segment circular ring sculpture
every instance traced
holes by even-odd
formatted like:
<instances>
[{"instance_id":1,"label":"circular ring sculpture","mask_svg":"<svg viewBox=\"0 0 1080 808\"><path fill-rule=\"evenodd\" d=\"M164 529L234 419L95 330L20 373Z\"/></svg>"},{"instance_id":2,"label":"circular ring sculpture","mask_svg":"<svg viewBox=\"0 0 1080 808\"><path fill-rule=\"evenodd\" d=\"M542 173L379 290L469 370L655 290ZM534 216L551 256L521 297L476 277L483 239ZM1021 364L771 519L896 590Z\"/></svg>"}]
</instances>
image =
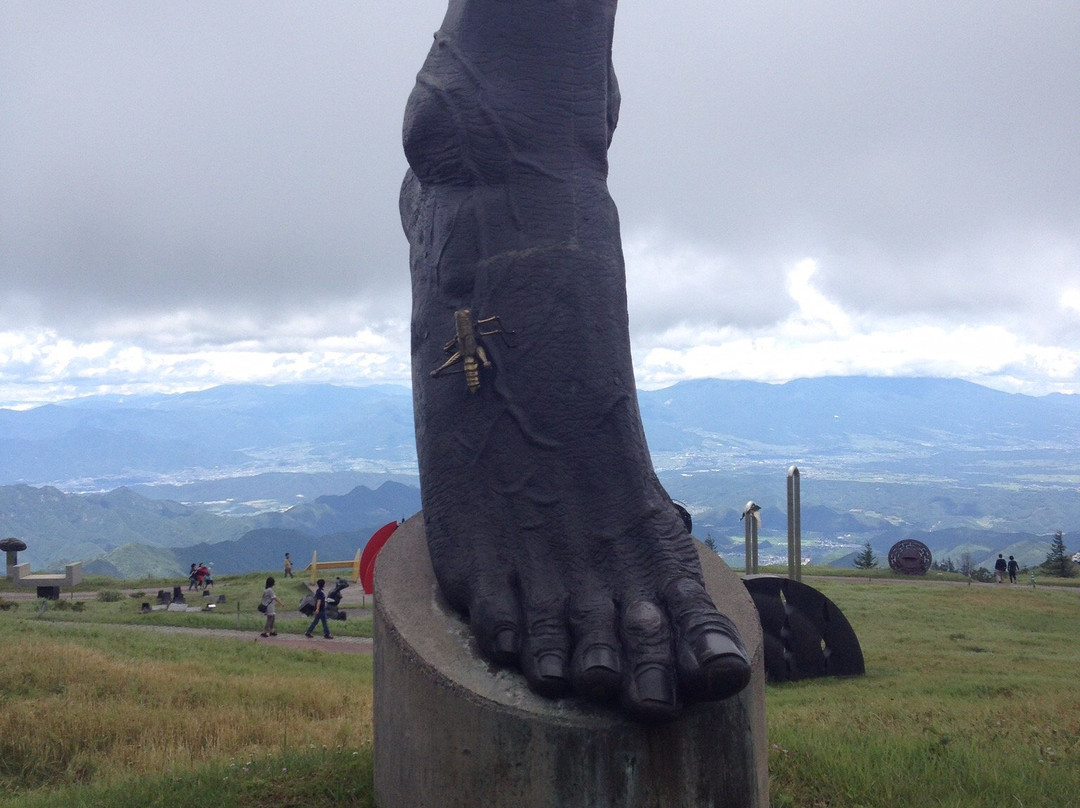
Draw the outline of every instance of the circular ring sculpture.
<instances>
[{"instance_id":1,"label":"circular ring sculpture","mask_svg":"<svg viewBox=\"0 0 1080 808\"><path fill-rule=\"evenodd\" d=\"M912 539L906 539L898 542L889 549L888 559L890 568L899 573L910 575L925 575L932 565L932 552L926 545L919 541Z\"/></svg>"}]
</instances>

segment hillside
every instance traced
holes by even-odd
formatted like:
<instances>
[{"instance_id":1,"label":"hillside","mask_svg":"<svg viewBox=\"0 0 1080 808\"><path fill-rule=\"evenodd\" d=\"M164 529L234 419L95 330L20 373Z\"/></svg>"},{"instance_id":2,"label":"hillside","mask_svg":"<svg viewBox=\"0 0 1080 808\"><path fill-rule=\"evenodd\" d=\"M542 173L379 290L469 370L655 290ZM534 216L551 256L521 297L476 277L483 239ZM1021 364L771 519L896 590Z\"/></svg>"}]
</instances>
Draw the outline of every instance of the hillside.
<instances>
[{"instance_id":1,"label":"hillside","mask_svg":"<svg viewBox=\"0 0 1080 808\"><path fill-rule=\"evenodd\" d=\"M0 486L0 535L20 537L29 547L19 558L37 567L43 565L55 567L70 561L90 559L109 552L120 546L133 543L158 548L187 544L194 541L219 542L237 539L255 525L245 520L221 517L200 508L165 500L149 500L124 487L104 494L71 495L49 486L37 488L26 485Z\"/></svg>"},{"instance_id":2,"label":"hillside","mask_svg":"<svg viewBox=\"0 0 1080 808\"><path fill-rule=\"evenodd\" d=\"M378 527L414 514L420 509L419 489L393 482L385 482L375 490L359 486L347 495L320 497L279 512L271 512L250 517L224 517L199 508L167 500L151 500L124 488L101 495L69 495L51 487L0 486L0 535L18 535L29 547L18 557L35 569L57 568L70 561L83 560L85 572L126 578L153 575L174 576L187 569L192 561L215 562L220 574L277 568L285 551L292 552L298 563L306 563L316 549L324 559L351 559Z\"/></svg>"}]
</instances>

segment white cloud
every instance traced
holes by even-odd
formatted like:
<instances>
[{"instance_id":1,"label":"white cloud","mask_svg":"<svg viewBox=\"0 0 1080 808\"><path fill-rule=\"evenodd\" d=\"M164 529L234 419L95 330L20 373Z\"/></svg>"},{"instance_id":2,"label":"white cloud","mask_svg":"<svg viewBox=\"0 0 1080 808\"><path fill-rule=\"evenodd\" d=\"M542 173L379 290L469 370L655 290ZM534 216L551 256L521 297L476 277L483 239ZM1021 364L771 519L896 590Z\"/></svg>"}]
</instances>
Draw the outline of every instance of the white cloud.
<instances>
[{"instance_id":1,"label":"white cloud","mask_svg":"<svg viewBox=\"0 0 1080 808\"><path fill-rule=\"evenodd\" d=\"M23 408L60 399L101 393L122 394L189 391L227 383L287 383L300 381L345 384L410 383L405 327L401 325L382 333L366 327L351 334L307 336L281 341L280 348L254 339L220 344L183 345L178 351L165 346L149 347L119 340L80 343L50 331L0 333L0 406Z\"/></svg>"},{"instance_id":2,"label":"white cloud","mask_svg":"<svg viewBox=\"0 0 1080 808\"><path fill-rule=\"evenodd\" d=\"M788 291L797 308L780 322L761 328L670 328L655 337L634 340L638 385L648 389L663 387L681 379L709 377L781 382L796 378L835 375L862 375L959 377L1012 392L1043 394L1050 392L1080 392L1080 349L1036 344L1002 325L919 321L913 318L875 318L849 315L812 284L819 265L812 259L803 259L788 272Z\"/></svg>"}]
</instances>

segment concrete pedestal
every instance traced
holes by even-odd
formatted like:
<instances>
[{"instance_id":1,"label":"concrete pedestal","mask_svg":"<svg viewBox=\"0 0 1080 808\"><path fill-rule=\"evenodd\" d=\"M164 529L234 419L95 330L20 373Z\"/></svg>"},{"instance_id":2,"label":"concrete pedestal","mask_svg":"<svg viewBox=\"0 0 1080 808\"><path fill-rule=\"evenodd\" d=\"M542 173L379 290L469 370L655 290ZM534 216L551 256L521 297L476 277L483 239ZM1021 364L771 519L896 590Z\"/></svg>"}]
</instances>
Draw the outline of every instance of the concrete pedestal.
<instances>
[{"instance_id":1,"label":"concrete pedestal","mask_svg":"<svg viewBox=\"0 0 1080 808\"><path fill-rule=\"evenodd\" d=\"M398 529L378 557L375 587L375 789L378 808L615 808L768 808L768 782L762 637L756 611L742 583L713 552L700 548L708 589L718 607L736 622L754 662L753 682L740 694L723 702L691 706L677 721L657 726L639 724L574 699L546 700L531 693L519 673L492 668L478 654L466 624L445 604L434 579L420 517L414 517Z\"/></svg>"}]
</instances>

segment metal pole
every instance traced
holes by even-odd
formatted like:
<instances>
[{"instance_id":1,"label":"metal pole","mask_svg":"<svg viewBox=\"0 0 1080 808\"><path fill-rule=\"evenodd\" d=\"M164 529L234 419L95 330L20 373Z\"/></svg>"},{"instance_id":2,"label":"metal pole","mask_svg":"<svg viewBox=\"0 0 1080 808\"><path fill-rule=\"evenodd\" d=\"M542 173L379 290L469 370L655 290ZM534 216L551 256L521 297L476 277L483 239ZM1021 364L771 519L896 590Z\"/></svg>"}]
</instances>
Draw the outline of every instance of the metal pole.
<instances>
[{"instance_id":1,"label":"metal pole","mask_svg":"<svg viewBox=\"0 0 1080 808\"><path fill-rule=\"evenodd\" d=\"M799 470L794 467L787 469L787 577L794 581L796 576L795 569L795 480Z\"/></svg>"},{"instance_id":2,"label":"metal pole","mask_svg":"<svg viewBox=\"0 0 1080 808\"><path fill-rule=\"evenodd\" d=\"M745 561L744 570L747 575L752 574L751 559L751 524L753 521L753 514L749 512L749 505L753 503L748 503L748 509L744 511L743 516L745 523L744 527L745 545Z\"/></svg>"},{"instance_id":3,"label":"metal pole","mask_svg":"<svg viewBox=\"0 0 1080 808\"><path fill-rule=\"evenodd\" d=\"M745 574L757 574L758 570L758 515L760 508L754 501L747 501L741 518L745 520Z\"/></svg>"},{"instance_id":4,"label":"metal pole","mask_svg":"<svg viewBox=\"0 0 1080 808\"><path fill-rule=\"evenodd\" d=\"M758 564L758 522L757 511L749 517L752 523L751 531L753 548L752 555L753 574L757 575L759 571Z\"/></svg>"},{"instance_id":5,"label":"metal pole","mask_svg":"<svg viewBox=\"0 0 1080 808\"><path fill-rule=\"evenodd\" d=\"M788 539L789 561L789 578L801 582L801 477L798 467L793 465L789 468L787 478L788 500Z\"/></svg>"}]
</instances>

